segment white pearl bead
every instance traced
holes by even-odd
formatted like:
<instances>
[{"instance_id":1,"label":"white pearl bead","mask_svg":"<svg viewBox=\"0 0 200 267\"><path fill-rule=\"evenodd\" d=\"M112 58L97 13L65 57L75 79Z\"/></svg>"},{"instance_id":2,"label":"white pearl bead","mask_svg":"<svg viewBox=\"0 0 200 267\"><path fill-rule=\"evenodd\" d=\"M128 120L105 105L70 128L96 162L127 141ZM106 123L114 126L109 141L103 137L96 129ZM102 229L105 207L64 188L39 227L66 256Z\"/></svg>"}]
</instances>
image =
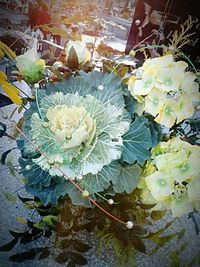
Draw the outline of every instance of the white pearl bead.
<instances>
[{"instance_id":1,"label":"white pearl bead","mask_svg":"<svg viewBox=\"0 0 200 267\"><path fill-rule=\"evenodd\" d=\"M103 85L99 85L98 88L98 90L102 91L104 88L104 86Z\"/></svg>"},{"instance_id":2,"label":"white pearl bead","mask_svg":"<svg viewBox=\"0 0 200 267\"><path fill-rule=\"evenodd\" d=\"M127 221L126 225L127 229L132 229L133 227L133 222L131 221Z\"/></svg>"},{"instance_id":3,"label":"white pearl bead","mask_svg":"<svg viewBox=\"0 0 200 267\"><path fill-rule=\"evenodd\" d=\"M114 204L114 200L113 199L109 199L108 202L109 205L113 205Z\"/></svg>"},{"instance_id":4,"label":"white pearl bead","mask_svg":"<svg viewBox=\"0 0 200 267\"><path fill-rule=\"evenodd\" d=\"M37 83L35 83L34 86L35 89L39 89L40 87L41 86Z\"/></svg>"},{"instance_id":5,"label":"white pearl bead","mask_svg":"<svg viewBox=\"0 0 200 267\"><path fill-rule=\"evenodd\" d=\"M26 171L30 171L31 169L31 165L26 165L25 169Z\"/></svg>"},{"instance_id":6,"label":"white pearl bead","mask_svg":"<svg viewBox=\"0 0 200 267\"><path fill-rule=\"evenodd\" d=\"M47 128L49 126L48 122L44 122L43 125L43 127Z\"/></svg>"},{"instance_id":7,"label":"white pearl bead","mask_svg":"<svg viewBox=\"0 0 200 267\"><path fill-rule=\"evenodd\" d=\"M83 178L83 176L79 174L76 178L78 180L82 180Z\"/></svg>"},{"instance_id":8,"label":"white pearl bead","mask_svg":"<svg viewBox=\"0 0 200 267\"><path fill-rule=\"evenodd\" d=\"M82 192L82 196L85 198L89 197L89 192L85 190Z\"/></svg>"},{"instance_id":9,"label":"white pearl bead","mask_svg":"<svg viewBox=\"0 0 200 267\"><path fill-rule=\"evenodd\" d=\"M48 162L49 165L53 165L54 164L54 160L53 159L49 159Z\"/></svg>"},{"instance_id":10,"label":"white pearl bead","mask_svg":"<svg viewBox=\"0 0 200 267\"><path fill-rule=\"evenodd\" d=\"M137 26L140 25L141 22L138 18L135 22L135 23Z\"/></svg>"}]
</instances>

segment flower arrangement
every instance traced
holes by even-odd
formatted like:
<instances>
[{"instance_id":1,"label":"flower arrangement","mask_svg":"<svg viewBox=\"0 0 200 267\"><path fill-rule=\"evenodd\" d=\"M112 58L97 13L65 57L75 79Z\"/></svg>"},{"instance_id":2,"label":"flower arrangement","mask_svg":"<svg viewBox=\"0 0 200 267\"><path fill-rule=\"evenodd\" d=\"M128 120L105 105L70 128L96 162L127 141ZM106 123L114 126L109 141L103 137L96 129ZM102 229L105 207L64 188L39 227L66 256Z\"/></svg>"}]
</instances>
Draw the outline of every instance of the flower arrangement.
<instances>
[{"instance_id":1,"label":"flower arrangement","mask_svg":"<svg viewBox=\"0 0 200 267\"><path fill-rule=\"evenodd\" d=\"M91 53L85 44L79 40L69 40L61 55L51 66L46 66L45 61L39 58L35 46L23 55L12 57L18 70L18 80L24 79L31 87L32 97L20 97L20 90L12 85L4 73L0 73L0 84L11 100L25 110L20 121L11 125L15 130L16 145L20 151L19 163L20 165L19 174L24 177L26 191L34 198L19 198L31 209L35 209L42 217L39 222L29 222L30 229L29 234L44 233L48 230L55 230L56 224L60 230L57 234L57 247L67 249L62 240L63 234L71 240L76 229L87 229L86 217L93 230L97 228L99 237L113 245L118 254L124 253L124 247L127 247L126 258L137 250L146 253L144 240L149 239L161 247L173 238L182 239L182 231L166 237L160 236L170 224L157 232L149 233L145 227L151 220L160 220L169 210L175 219L187 213L192 214L200 210L200 196L199 192L200 178L200 168L198 161L200 150L195 133L188 135L182 125L190 125L190 134L196 126L195 114L198 109L200 97L197 73L192 71L185 61L175 59L174 55L165 47L163 55L146 59L141 67L133 69L120 63L105 71L95 71L91 61ZM73 256L75 252L68 251L67 257L56 256L55 261L84 264L87 262L79 255L79 261ZM2 124L1 136L8 136L6 125ZM5 164L10 150L2 155L1 163ZM69 234L64 225L72 222L71 228L73 233ZM24 236L11 232L17 241ZM105 213L111 220L103 216L101 212ZM45 251L39 249L34 255ZM89 63L91 68L84 69ZM47 257L51 254L48 248ZM91 213L88 219L87 213ZM86 245L84 252L88 250ZM135 56L132 50L131 55ZM76 248L77 244L71 247Z\"/></svg>"}]
</instances>

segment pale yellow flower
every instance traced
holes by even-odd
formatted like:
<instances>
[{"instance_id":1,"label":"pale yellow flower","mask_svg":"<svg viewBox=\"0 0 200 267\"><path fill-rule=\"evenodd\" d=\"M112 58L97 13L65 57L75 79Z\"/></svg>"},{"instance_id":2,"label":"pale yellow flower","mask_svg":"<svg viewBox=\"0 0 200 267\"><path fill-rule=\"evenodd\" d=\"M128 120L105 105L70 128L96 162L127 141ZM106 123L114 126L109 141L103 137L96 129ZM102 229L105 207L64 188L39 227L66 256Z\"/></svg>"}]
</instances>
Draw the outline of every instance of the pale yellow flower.
<instances>
[{"instance_id":1,"label":"pale yellow flower","mask_svg":"<svg viewBox=\"0 0 200 267\"><path fill-rule=\"evenodd\" d=\"M155 160L156 167L157 167L159 171L165 171L170 170L175 167L179 166L183 164L187 161L187 155L186 151L182 149L183 150L181 150L177 152L171 153L167 153L160 155L156 156L154 160Z\"/></svg>"},{"instance_id":2,"label":"pale yellow flower","mask_svg":"<svg viewBox=\"0 0 200 267\"><path fill-rule=\"evenodd\" d=\"M154 87L145 99L145 111L151 114L151 115L156 116L159 112L160 110L163 106L165 102L166 96L166 92L164 92L158 89L155 88Z\"/></svg>"},{"instance_id":3,"label":"pale yellow flower","mask_svg":"<svg viewBox=\"0 0 200 267\"><path fill-rule=\"evenodd\" d=\"M198 200L199 202L200 198L200 176L198 178L197 176L195 179L193 179L190 183L189 182L187 186L188 190L188 196L190 201L196 201ZM200 174L199 172L199 176Z\"/></svg>"},{"instance_id":4,"label":"pale yellow flower","mask_svg":"<svg viewBox=\"0 0 200 267\"><path fill-rule=\"evenodd\" d=\"M177 123L181 122L182 121L187 118L191 117L192 116L194 112L193 99L192 95L184 94L182 94L179 99L177 114Z\"/></svg>"},{"instance_id":5,"label":"pale yellow flower","mask_svg":"<svg viewBox=\"0 0 200 267\"><path fill-rule=\"evenodd\" d=\"M134 83L131 91L132 95L141 95L143 96L149 94L149 92L150 92L154 85L154 77L148 74L143 73L142 78L141 80L136 80Z\"/></svg>"},{"instance_id":6,"label":"pale yellow flower","mask_svg":"<svg viewBox=\"0 0 200 267\"><path fill-rule=\"evenodd\" d=\"M173 126L176 120L176 116L178 107L177 102L171 99L166 99L165 105L164 106L161 110L157 117L156 116L155 121L163 125L164 125L169 128Z\"/></svg>"},{"instance_id":7,"label":"pale yellow flower","mask_svg":"<svg viewBox=\"0 0 200 267\"><path fill-rule=\"evenodd\" d=\"M180 217L184 215L184 214L188 214L189 212L193 211L193 203L188 201L188 198L184 198L182 199L176 199L172 200L171 205L172 216L175 217Z\"/></svg>"},{"instance_id":8,"label":"pale yellow flower","mask_svg":"<svg viewBox=\"0 0 200 267\"><path fill-rule=\"evenodd\" d=\"M173 191L173 179L167 174L163 172L158 172L158 171L145 178L145 179L147 186L150 191L152 195L157 201L161 201L166 199L170 196Z\"/></svg>"},{"instance_id":9,"label":"pale yellow flower","mask_svg":"<svg viewBox=\"0 0 200 267\"><path fill-rule=\"evenodd\" d=\"M165 68L161 68L158 72L157 77L156 87L162 90L167 92L174 91L178 91L180 87L182 78L183 77L183 73L179 72L178 69L166 67Z\"/></svg>"},{"instance_id":10,"label":"pale yellow flower","mask_svg":"<svg viewBox=\"0 0 200 267\"><path fill-rule=\"evenodd\" d=\"M165 56L147 59L144 63L143 66L144 71L148 72L150 75L150 73L155 76L156 75L158 70L161 68L169 66L173 63L173 56L171 55L167 55Z\"/></svg>"},{"instance_id":11,"label":"pale yellow flower","mask_svg":"<svg viewBox=\"0 0 200 267\"><path fill-rule=\"evenodd\" d=\"M196 76L191 72L185 72L184 75L184 77L181 82L181 87L182 91L186 93L190 93L192 90L194 82L196 78Z\"/></svg>"}]
</instances>

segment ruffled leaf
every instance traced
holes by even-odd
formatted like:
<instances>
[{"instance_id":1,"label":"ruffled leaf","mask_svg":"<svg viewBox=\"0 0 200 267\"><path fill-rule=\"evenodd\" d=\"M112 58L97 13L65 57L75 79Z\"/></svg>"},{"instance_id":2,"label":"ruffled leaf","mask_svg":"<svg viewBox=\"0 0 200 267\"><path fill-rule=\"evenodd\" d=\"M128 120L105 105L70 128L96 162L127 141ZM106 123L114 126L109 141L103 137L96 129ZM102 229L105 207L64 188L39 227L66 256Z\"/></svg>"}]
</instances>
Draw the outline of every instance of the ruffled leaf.
<instances>
[{"instance_id":1,"label":"ruffled leaf","mask_svg":"<svg viewBox=\"0 0 200 267\"><path fill-rule=\"evenodd\" d=\"M121 165L117 162L119 161L113 161L112 163L107 166L104 167L100 172L95 175L89 174L85 176L84 177L83 184L85 189L91 194L103 191L109 187L111 182L114 184L116 184L118 179L119 179L120 169Z\"/></svg>"},{"instance_id":2,"label":"ruffled leaf","mask_svg":"<svg viewBox=\"0 0 200 267\"><path fill-rule=\"evenodd\" d=\"M118 193L127 192L128 194L132 192L136 187L139 181L140 176L141 172L141 168L136 164L132 165L121 166L119 177L119 178L116 183L113 187L114 191Z\"/></svg>"},{"instance_id":3,"label":"ruffled leaf","mask_svg":"<svg viewBox=\"0 0 200 267\"><path fill-rule=\"evenodd\" d=\"M143 163L150 157L150 153L149 149L150 149L152 145L152 141L151 132L148 125L147 126L148 121L146 118L142 117L136 117L134 121L131 125L128 132L123 136L123 140L124 148L122 156L123 161L128 162L126 163L132 164L136 161L142 164Z\"/></svg>"}]
</instances>

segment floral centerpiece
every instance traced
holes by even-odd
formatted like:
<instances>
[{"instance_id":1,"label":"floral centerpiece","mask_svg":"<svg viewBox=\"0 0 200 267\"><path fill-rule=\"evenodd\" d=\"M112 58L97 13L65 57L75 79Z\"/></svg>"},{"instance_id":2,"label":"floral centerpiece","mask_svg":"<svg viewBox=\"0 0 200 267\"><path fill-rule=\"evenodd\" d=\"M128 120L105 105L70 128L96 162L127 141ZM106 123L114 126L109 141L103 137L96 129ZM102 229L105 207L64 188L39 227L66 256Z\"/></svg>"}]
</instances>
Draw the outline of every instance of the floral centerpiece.
<instances>
[{"instance_id":1,"label":"floral centerpiece","mask_svg":"<svg viewBox=\"0 0 200 267\"><path fill-rule=\"evenodd\" d=\"M122 64L118 64L107 73L94 70L91 61L91 51L79 40L68 42L61 56L50 66L46 66L44 59L39 59L35 46L24 54L13 58L16 64L18 80L24 79L32 88L32 97L20 97L21 90L10 83L6 75L0 72L0 81L2 88L11 100L26 109L19 123L12 122L20 155L19 161L20 167L19 173L24 177L26 191L34 198L19 198L31 209L36 209L42 217L40 222L29 222L30 231L28 233L30 240L34 240L34 234L54 230L56 225L67 235L68 231L67 226L68 220L73 221L71 228L76 229L86 228L85 220L91 222L93 231L97 227L99 237L115 245L119 254L126 245L125 261L136 250L145 253L144 239L150 239L160 246L175 237L182 239L182 231L166 238L160 236L170 225L155 233L148 232L145 226L152 220L161 219L169 210L174 218L200 210L200 199L199 188L200 166L198 162L200 148L184 131L182 124L192 122L200 100L197 72L192 72L185 60L179 60L165 47L163 55L145 60L143 64L132 71L128 67L120 69ZM69 251L54 258L58 262L86 263L83 258L76 259L74 252ZM62 241L57 240L64 235L58 231L56 247L67 249ZM22 236L12 232L15 239L12 248ZM6 126L2 124L3 129L0 137L9 136L6 131ZM3 165L10 151L3 155ZM36 250L34 255L48 251ZM67 219L64 212L69 213ZM6 250L4 245L1 249Z\"/></svg>"}]
</instances>

